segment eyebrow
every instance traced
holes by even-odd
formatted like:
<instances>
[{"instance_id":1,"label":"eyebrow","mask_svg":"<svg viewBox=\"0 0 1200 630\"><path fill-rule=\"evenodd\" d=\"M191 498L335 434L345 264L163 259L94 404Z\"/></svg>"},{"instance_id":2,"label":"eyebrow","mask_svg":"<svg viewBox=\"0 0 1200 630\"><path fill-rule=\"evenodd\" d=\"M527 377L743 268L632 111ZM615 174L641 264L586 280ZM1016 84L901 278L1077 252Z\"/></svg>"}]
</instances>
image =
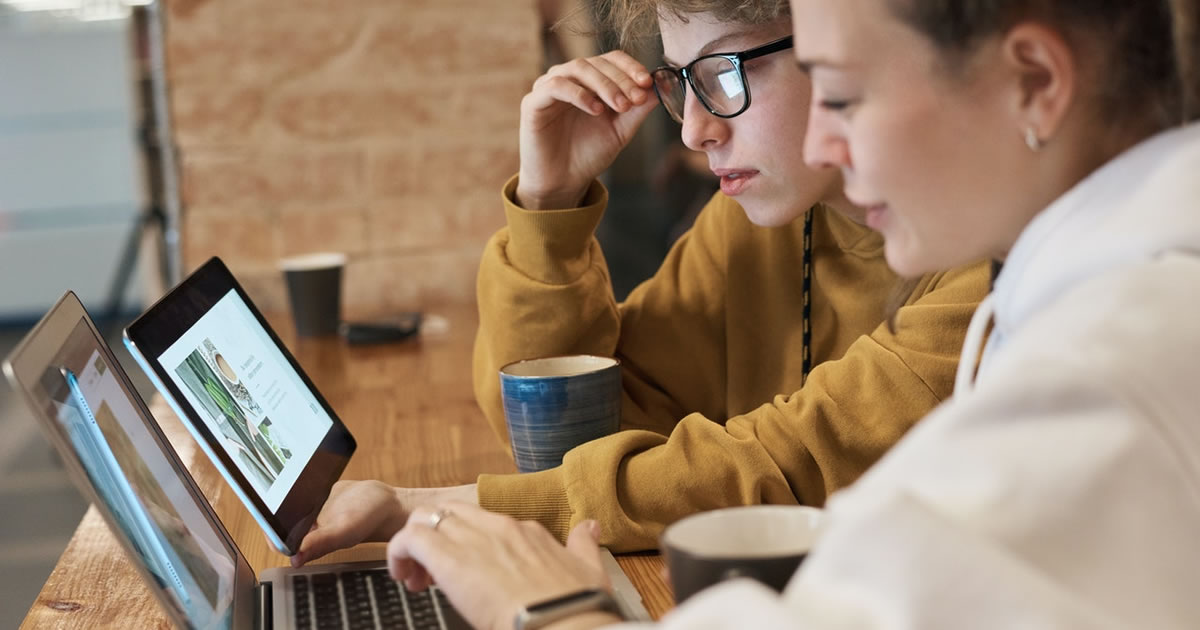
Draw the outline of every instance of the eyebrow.
<instances>
[{"instance_id":1,"label":"eyebrow","mask_svg":"<svg viewBox=\"0 0 1200 630\"><path fill-rule=\"evenodd\" d=\"M847 64L839 63L824 59L794 59L796 66L805 74L810 75L815 67L823 67L838 70L844 70L848 67Z\"/></svg>"},{"instance_id":2,"label":"eyebrow","mask_svg":"<svg viewBox=\"0 0 1200 630\"><path fill-rule=\"evenodd\" d=\"M752 29L748 28L741 30L732 32L717 38L704 45L697 53L695 59L715 52L720 48L724 47L729 40L748 36ZM680 67L680 64L670 59L664 54L662 59L665 64L674 67Z\"/></svg>"}]
</instances>

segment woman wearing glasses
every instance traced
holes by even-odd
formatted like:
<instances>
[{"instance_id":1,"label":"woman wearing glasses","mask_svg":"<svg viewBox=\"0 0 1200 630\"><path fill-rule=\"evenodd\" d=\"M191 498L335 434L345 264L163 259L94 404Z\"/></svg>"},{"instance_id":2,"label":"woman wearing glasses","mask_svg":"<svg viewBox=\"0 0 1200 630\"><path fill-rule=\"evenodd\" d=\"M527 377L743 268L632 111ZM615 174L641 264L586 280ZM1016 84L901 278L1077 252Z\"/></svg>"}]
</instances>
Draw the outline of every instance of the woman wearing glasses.
<instances>
[{"instance_id":1,"label":"woman wearing glasses","mask_svg":"<svg viewBox=\"0 0 1200 630\"><path fill-rule=\"evenodd\" d=\"M654 548L663 526L698 510L752 503L823 503L829 493L851 482L949 391L969 314L986 291L988 273L982 266L929 275L904 286L886 266L880 237L862 225L863 211L845 200L836 171L813 171L803 162L802 141L810 91L808 80L789 59L793 39L785 0L616 0L607 4L607 19L628 40L659 30L664 50L664 67L650 70L621 50L556 66L539 79L522 103L520 172L503 189L508 224L486 248L479 276L480 327L474 366L476 396L499 437L507 439L496 370L513 360L567 353L609 354L622 360L625 393L621 433L576 448L559 468L531 475L482 476L474 493L483 507L522 518L539 520L560 537L584 518L601 522L605 543L622 550ZM680 127L686 146L705 153L721 188L656 273L619 305L614 301L603 256L593 235L608 194L597 180L659 101ZM896 333L883 324L893 301L900 309Z\"/></svg>"},{"instance_id":2,"label":"woman wearing glasses","mask_svg":"<svg viewBox=\"0 0 1200 630\"><path fill-rule=\"evenodd\" d=\"M949 395L966 325L989 280L983 264L924 276L904 286L885 264L882 238L862 225L864 211L846 202L836 170L811 171L802 154L810 83L789 58L792 41L785 0L623 0L611 3L610 19L628 35L659 27L666 65L652 72L619 50L557 66L538 79L521 105L520 172L502 189L508 223L487 246L478 276L480 324L474 364L476 396L498 435L507 440L497 374L500 366L522 358L577 353L618 356L623 366L622 432L577 448L555 470L523 475L484 475L477 484L450 489L395 490L373 481L337 485L316 531L303 543L300 562L366 539L387 539L413 506L454 498L517 517L539 521L561 538L582 519L599 520L606 544L617 550L653 549L664 526L692 512L726 506L762 503L822 504L830 493L852 482L918 419ZM691 149L704 152L722 187L656 273L621 304L615 303L602 253L593 235L608 196L597 180L661 99ZM894 333L885 322L892 301L900 307Z\"/></svg>"}]
</instances>

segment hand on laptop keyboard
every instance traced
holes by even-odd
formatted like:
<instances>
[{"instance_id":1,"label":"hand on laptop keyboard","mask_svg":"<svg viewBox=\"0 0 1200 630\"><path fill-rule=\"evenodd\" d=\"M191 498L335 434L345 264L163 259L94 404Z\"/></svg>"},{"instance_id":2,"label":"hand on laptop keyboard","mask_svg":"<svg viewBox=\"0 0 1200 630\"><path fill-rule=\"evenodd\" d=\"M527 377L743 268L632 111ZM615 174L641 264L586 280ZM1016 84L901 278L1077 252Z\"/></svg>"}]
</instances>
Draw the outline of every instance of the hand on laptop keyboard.
<instances>
[{"instance_id":1,"label":"hand on laptop keyboard","mask_svg":"<svg viewBox=\"0 0 1200 630\"><path fill-rule=\"evenodd\" d=\"M396 488L376 480L357 481L339 481L332 487L330 495L324 504L313 529L301 542L299 552L291 558L292 566L297 567L337 550L352 547L363 542L386 542L403 526L413 508L452 500L476 503L475 484L454 487L415 489Z\"/></svg>"},{"instance_id":2,"label":"hand on laptop keyboard","mask_svg":"<svg viewBox=\"0 0 1200 630\"><path fill-rule=\"evenodd\" d=\"M565 547L538 523L517 521L466 503L447 503L438 509L416 508L406 525L388 544L389 571L411 590L420 590L435 581L457 609L473 626L481 628L510 627L517 611L524 606L588 588L610 588L597 542L598 526L592 521L582 523L571 532ZM619 621L613 615L608 621Z\"/></svg>"}]
</instances>

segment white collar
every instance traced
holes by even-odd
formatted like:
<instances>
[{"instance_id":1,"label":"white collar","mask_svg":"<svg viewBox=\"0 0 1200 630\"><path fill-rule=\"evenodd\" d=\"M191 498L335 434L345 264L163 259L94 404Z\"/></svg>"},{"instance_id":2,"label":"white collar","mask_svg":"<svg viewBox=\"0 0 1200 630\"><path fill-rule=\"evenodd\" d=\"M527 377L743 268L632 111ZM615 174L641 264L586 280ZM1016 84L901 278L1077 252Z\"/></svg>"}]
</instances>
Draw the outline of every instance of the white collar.
<instances>
[{"instance_id":1,"label":"white collar","mask_svg":"<svg viewBox=\"0 0 1200 630\"><path fill-rule=\"evenodd\" d=\"M994 284L993 291L979 306L968 329L956 380L955 393L971 391L988 324L994 323L988 353L1004 345L1003 341L1036 312L1075 285L1097 274L1179 247L1200 248L1200 177L1200 122L1163 132L1146 140L1103 165L1039 213L1020 234Z\"/></svg>"},{"instance_id":2,"label":"white collar","mask_svg":"<svg viewBox=\"0 0 1200 630\"><path fill-rule=\"evenodd\" d=\"M1058 295L1087 278L1176 247L1200 245L1200 208L1195 208L1196 196L1177 193L1183 188L1197 189L1195 181L1200 169L1181 174L1180 162L1200 163L1200 123L1165 131L1140 143L1099 168L1037 215L1019 235L994 285L996 328L1003 334L1011 333L1026 319Z\"/></svg>"}]
</instances>

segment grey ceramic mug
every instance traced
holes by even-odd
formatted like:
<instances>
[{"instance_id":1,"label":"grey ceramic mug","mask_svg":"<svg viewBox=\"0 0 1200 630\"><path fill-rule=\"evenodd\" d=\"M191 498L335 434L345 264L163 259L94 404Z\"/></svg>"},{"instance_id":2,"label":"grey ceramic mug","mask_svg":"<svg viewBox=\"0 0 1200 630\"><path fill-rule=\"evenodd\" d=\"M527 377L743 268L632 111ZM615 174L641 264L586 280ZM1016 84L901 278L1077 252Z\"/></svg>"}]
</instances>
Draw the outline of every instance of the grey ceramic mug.
<instances>
[{"instance_id":1,"label":"grey ceramic mug","mask_svg":"<svg viewBox=\"0 0 1200 630\"><path fill-rule=\"evenodd\" d=\"M559 466L565 454L578 445L616 432L619 427L622 394L620 364L615 358L587 355L572 355L525 360L509 364L499 370L505 416L515 461L520 472L533 472Z\"/></svg>"},{"instance_id":2,"label":"grey ceramic mug","mask_svg":"<svg viewBox=\"0 0 1200 630\"><path fill-rule=\"evenodd\" d=\"M693 515L676 522L665 530L660 540L669 570L671 583L677 604L707 587L726 580L742 577L754 579L778 591L782 591L811 548L819 532L823 514L821 509L805 506L761 505L720 509Z\"/></svg>"}]
</instances>

